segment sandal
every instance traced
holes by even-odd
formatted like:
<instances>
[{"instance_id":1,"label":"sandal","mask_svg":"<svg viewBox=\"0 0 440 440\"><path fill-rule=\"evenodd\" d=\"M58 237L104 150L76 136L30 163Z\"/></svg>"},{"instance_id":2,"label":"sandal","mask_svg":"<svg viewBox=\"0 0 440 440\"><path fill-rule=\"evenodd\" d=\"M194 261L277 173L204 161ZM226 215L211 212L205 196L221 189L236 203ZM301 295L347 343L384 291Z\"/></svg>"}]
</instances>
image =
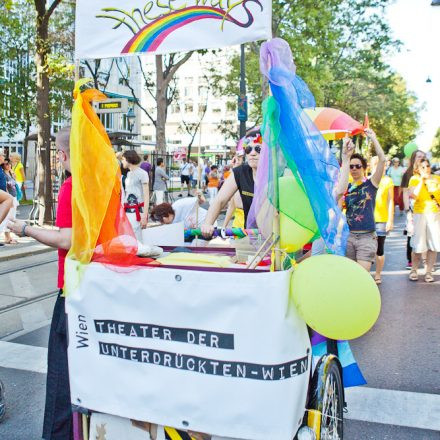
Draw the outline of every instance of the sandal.
<instances>
[{"instance_id":1,"label":"sandal","mask_svg":"<svg viewBox=\"0 0 440 440\"><path fill-rule=\"evenodd\" d=\"M409 275L409 280L414 281L418 281L419 277L418 276L417 270L413 269L412 269Z\"/></svg>"},{"instance_id":2,"label":"sandal","mask_svg":"<svg viewBox=\"0 0 440 440\"><path fill-rule=\"evenodd\" d=\"M434 277L433 277L431 272L428 272L426 273L424 278L425 282L429 283L434 282Z\"/></svg>"},{"instance_id":3,"label":"sandal","mask_svg":"<svg viewBox=\"0 0 440 440\"><path fill-rule=\"evenodd\" d=\"M12 239L8 241L5 241L5 244L14 245L14 244L18 244L18 241L13 239Z\"/></svg>"},{"instance_id":4,"label":"sandal","mask_svg":"<svg viewBox=\"0 0 440 440\"><path fill-rule=\"evenodd\" d=\"M374 279L376 284L379 285L382 283L381 277L379 276L375 276Z\"/></svg>"}]
</instances>

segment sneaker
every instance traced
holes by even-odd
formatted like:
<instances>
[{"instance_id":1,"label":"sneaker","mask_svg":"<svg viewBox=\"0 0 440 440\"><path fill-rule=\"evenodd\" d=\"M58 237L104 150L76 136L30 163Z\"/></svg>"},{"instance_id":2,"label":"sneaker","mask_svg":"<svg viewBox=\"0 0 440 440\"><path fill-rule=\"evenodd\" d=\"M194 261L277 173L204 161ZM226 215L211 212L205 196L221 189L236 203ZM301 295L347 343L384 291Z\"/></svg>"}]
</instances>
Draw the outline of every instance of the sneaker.
<instances>
[{"instance_id":1,"label":"sneaker","mask_svg":"<svg viewBox=\"0 0 440 440\"><path fill-rule=\"evenodd\" d=\"M412 269L409 276L409 280L412 281L418 281L418 275L417 270L413 269Z\"/></svg>"},{"instance_id":2,"label":"sneaker","mask_svg":"<svg viewBox=\"0 0 440 440\"><path fill-rule=\"evenodd\" d=\"M178 197L181 198L182 196L182 194L179 194Z\"/></svg>"},{"instance_id":3,"label":"sneaker","mask_svg":"<svg viewBox=\"0 0 440 440\"><path fill-rule=\"evenodd\" d=\"M412 262L408 262L406 266L407 271L408 270L411 270L412 268Z\"/></svg>"},{"instance_id":4,"label":"sneaker","mask_svg":"<svg viewBox=\"0 0 440 440\"><path fill-rule=\"evenodd\" d=\"M424 280L425 278L425 282L429 283L434 282L434 279L431 272L427 272L425 275Z\"/></svg>"},{"instance_id":5,"label":"sneaker","mask_svg":"<svg viewBox=\"0 0 440 440\"><path fill-rule=\"evenodd\" d=\"M5 415L6 410L6 406L4 394L4 386L2 382L0 380L0 422L2 421Z\"/></svg>"}]
</instances>

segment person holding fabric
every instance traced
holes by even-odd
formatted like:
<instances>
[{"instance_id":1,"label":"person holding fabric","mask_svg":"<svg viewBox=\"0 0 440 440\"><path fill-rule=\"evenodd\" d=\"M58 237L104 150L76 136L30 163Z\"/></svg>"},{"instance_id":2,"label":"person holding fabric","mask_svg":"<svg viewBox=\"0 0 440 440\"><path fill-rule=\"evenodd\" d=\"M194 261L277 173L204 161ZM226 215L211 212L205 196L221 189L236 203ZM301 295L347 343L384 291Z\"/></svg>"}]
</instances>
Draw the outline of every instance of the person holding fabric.
<instances>
[{"instance_id":1,"label":"person holding fabric","mask_svg":"<svg viewBox=\"0 0 440 440\"><path fill-rule=\"evenodd\" d=\"M247 134L243 144L246 155L246 163L232 169L232 175L226 180L217 196L211 204L206 217L205 223L201 228L203 236L208 238L212 236L214 229L213 225L221 211L232 198L237 191L240 195L243 207L244 215L244 224L246 225L247 218L252 202L254 194L254 180L256 176L258 165L262 144L262 137L259 128L253 130Z\"/></svg>"},{"instance_id":2,"label":"person holding fabric","mask_svg":"<svg viewBox=\"0 0 440 440\"><path fill-rule=\"evenodd\" d=\"M369 180L366 176L367 163L364 157L359 154L352 154L350 162L350 171L353 181L349 186L345 199L347 209L346 214L347 221L349 228L349 236L347 242L346 256L356 261L364 268L370 272L371 265L375 258L377 249L377 242L376 227L374 217L374 211L376 195L384 170L386 162L385 155L379 143L373 130L369 129L365 129L365 133L372 142L378 157L378 163L375 171Z\"/></svg>"},{"instance_id":3,"label":"person holding fabric","mask_svg":"<svg viewBox=\"0 0 440 440\"><path fill-rule=\"evenodd\" d=\"M374 278L377 285L381 284L381 273L383 269L385 261L384 248L386 237L393 228L394 220L394 204L395 186L393 180L388 176L384 174L380 182L376 196L376 200L374 213L374 217L376 224L376 230L378 243L376 255L376 268ZM375 156L370 160L370 168L373 174L377 167L379 157Z\"/></svg>"},{"instance_id":4,"label":"person holding fabric","mask_svg":"<svg viewBox=\"0 0 440 440\"><path fill-rule=\"evenodd\" d=\"M165 192L167 191L167 182L169 178L165 171L165 164L163 158L158 158L156 164L157 165L155 169L153 189L155 198L155 204L158 205L163 203L164 201Z\"/></svg>"},{"instance_id":5,"label":"person holding fabric","mask_svg":"<svg viewBox=\"0 0 440 440\"><path fill-rule=\"evenodd\" d=\"M65 309L65 299L63 295L64 279L64 265L66 256L71 246L72 228L72 176L64 181L59 191L56 221L57 230L50 230L28 225L22 220L14 220L9 223L9 229L18 235L31 237L44 244L58 249L58 284L59 292L54 308L49 336L46 396L43 431L43 440L66 440L73 439L72 418L67 351L67 329ZM70 172L70 126L60 130L56 135L57 159L65 170Z\"/></svg>"},{"instance_id":6,"label":"person holding fabric","mask_svg":"<svg viewBox=\"0 0 440 440\"><path fill-rule=\"evenodd\" d=\"M425 158L415 163L415 175L409 180L409 186L410 198L414 199L414 233L411 244L413 249L412 261L413 265L409 277L410 281L418 281L418 276L417 270L423 253L427 251L425 281L429 283L434 281L432 273L437 256L437 252L440 252L440 176L432 175L430 161Z\"/></svg>"},{"instance_id":7,"label":"person holding fabric","mask_svg":"<svg viewBox=\"0 0 440 440\"><path fill-rule=\"evenodd\" d=\"M125 180L125 189L124 208L134 232L137 240L142 243L142 229L147 228L149 201L149 178L147 172L140 168L141 157L133 150L128 150L123 153L122 160L123 167L128 170L127 176Z\"/></svg>"},{"instance_id":8,"label":"person holding fabric","mask_svg":"<svg viewBox=\"0 0 440 440\"><path fill-rule=\"evenodd\" d=\"M24 167L21 161L21 155L15 152L10 154L10 158L12 165L12 170L15 175L15 179L18 185L20 190L22 193L23 199L26 200L25 192L25 188L26 189L24 184L26 179L24 169Z\"/></svg>"},{"instance_id":9,"label":"person holding fabric","mask_svg":"<svg viewBox=\"0 0 440 440\"><path fill-rule=\"evenodd\" d=\"M402 178L402 182L401 183L404 207L404 209L406 216L406 223L404 233L407 237L406 255L407 259L407 265L406 267L409 271L412 267L412 253L411 240L413 233L414 229L413 218L413 210L414 200L409 198L409 190L408 186L411 178L414 174L414 167L416 162L424 158L425 158L425 154L422 150L417 150L411 154L409 165Z\"/></svg>"},{"instance_id":10,"label":"person holding fabric","mask_svg":"<svg viewBox=\"0 0 440 440\"><path fill-rule=\"evenodd\" d=\"M400 212L404 213L403 190L401 186L403 176L405 172L405 168L400 165L400 160L397 156L392 159L391 165L387 171L387 175L392 179L394 188L393 189L394 206L399 206Z\"/></svg>"},{"instance_id":11,"label":"person holding fabric","mask_svg":"<svg viewBox=\"0 0 440 440\"><path fill-rule=\"evenodd\" d=\"M17 198L17 189L18 185L16 181L15 176L12 170L12 164L9 159L5 159L4 163L1 166L5 176L6 180L6 187L7 191L13 198L13 205L8 214L7 220L12 220L16 219L17 207L19 204ZM4 232L5 238L5 244L17 244L17 241L11 237L11 233L7 230L6 225L6 221L2 222L4 223L0 223L0 232Z\"/></svg>"}]
</instances>

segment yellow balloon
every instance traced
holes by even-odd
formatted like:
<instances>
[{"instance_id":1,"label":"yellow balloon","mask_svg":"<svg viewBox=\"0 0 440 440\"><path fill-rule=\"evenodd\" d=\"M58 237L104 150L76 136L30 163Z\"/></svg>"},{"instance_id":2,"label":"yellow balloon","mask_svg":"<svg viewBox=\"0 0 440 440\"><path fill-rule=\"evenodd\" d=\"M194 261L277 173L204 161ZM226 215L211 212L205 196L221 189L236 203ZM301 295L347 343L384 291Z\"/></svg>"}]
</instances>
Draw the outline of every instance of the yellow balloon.
<instances>
[{"instance_id":1,"label":"yellow balloon","mask_svg":"<svg viewBox=\"0 0 440 440\"><path fill-rule=\"evenodd\" d=\"M284 176L279 179L280 226L280 246L288 252L295 252L299 250L312 239L318 230L313 211L308 198L304 191L300 186L294 176Z\"/></svg>"},{"instance_id":2,"label":"yellow balloon","mask_svg":"<svg viewBox=\"0 0 440 440\"><path fill-rule=\"evenodd\" d=\"M379 317L381 306L381 301L379 289L369 273L354 261L344 257L327 254L311 257L298 265L293 273L291 281L291 293L299 314L310 327L319 333L329 338L347 340L358 338L367 332L375 323Z\"/></svg>"},{"instance_id":3,"label":"yellow balloon","mask_svg":"<svg viewBox=\"0 0 440 440\"><path fill-rule=\"evenodd\" d=\"M289 253L298 251L304 247L314 236L314 232L301 226L286 215L280 212L280 242L281 248L285 249Z\"/></svg>"}]
</instances>

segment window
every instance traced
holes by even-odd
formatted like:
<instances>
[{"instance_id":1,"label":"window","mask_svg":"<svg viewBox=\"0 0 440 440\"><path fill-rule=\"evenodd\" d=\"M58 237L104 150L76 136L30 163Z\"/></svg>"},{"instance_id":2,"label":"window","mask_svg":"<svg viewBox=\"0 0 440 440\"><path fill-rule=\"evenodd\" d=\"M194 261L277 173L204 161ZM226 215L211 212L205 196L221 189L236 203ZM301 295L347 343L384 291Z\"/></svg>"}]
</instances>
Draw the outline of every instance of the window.
<instances>
[{"instance_id":1,"label":"window","mask_svg":"<svg viewBox=\"0 0 440 440\"><path fill-rule=\"evenodd\" d=\"M198 112L200 116L204 114L206 110L206 105L204 104L199 104L198 107Z\"/></svg>"},{"instance_id":2,"label":"window","mask_svg":"<svg viewBox=\"0 0 440 440\"><path fill-rule=\"evenodd\" d=\"M110 113L106 114L101 114L99 115L100 119L104 126L107 130L112 130L114 127L114 117L113 119L114 114Z\"/></svg>"},{"instance_id":3,"label":"window","mask_svg":"<svg viewBox=\"0 0 440 440\"><path fill-rule=\"evenodd\" d=\"M187 104L185 104L185 112L190 113L192 113L194 111L193 104L191 103Z\"/></svg>"},{"instance_id":4,"label":"window","mask_svg":"<svg viewBox=\"0 0 440 440\"><path fill-rule=\"evenodd\" d=\"M184 96L186 97L190 96L192 92L192 88L190 87L185 87L184 90Z\"/></svg>"},{"instance_id":5,"label":"window","mask_svg":"<svg viewBox=\"0 0 440 440\"><path fill-rule=\"evenodd\" d=\"M142 138L142 140L147 141L152 141L153 137L152 139L152 135L143 135Z\"/></svg>"},{"instance_id":6,"label":"window","mask_svg":"<svg viewBox=\"0 0 440 440\"><path fill-rule=\"evenodd\" d=\"M178 104L172 104L171 107L171 113L180 113L180 105Z\"/></svg>"},{"instance_id":7,"label":"window","mask_svg":"<svg viewBox=\"0 0 440 440\"><path fill-rule=\"evenodd\" d=\"M221 108L217 108L219 107L215 108L212 110L214 112L212 113L219 114L221 113Z\"/></svg>"}]
</instances>

